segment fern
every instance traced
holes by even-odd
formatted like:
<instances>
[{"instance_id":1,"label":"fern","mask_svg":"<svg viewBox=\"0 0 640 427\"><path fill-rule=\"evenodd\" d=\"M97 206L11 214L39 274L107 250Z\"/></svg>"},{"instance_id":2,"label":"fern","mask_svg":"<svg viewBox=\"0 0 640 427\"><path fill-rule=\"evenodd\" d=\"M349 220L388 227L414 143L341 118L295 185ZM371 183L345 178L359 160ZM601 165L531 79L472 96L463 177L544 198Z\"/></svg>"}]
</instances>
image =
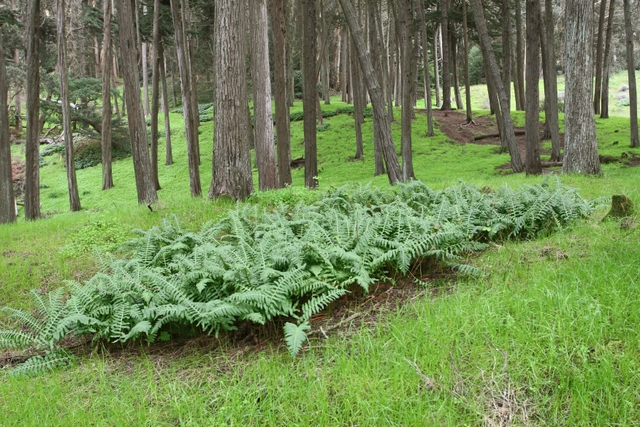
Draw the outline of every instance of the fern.
<instances>
[{"instance_id":1,"label":"fern","mask_svg":"<svg viewBox=\"0 0 640 427\"><path fill-rule=\"evenodd\" d=\"M289 322L285 323L284 327L285 339L287 347L292 357L296 357L304 342L306 341L307 337L306 331L310 331L310 324L306 321L298 325Z\"/></svg>"}]
</instances>

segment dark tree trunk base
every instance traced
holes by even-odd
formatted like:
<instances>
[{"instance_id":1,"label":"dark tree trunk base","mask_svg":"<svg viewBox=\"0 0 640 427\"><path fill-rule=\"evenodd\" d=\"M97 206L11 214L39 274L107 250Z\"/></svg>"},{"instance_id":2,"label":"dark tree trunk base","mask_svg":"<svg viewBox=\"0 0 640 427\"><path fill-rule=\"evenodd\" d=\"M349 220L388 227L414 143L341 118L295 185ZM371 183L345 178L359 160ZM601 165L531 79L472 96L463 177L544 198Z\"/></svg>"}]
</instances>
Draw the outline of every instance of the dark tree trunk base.
<instances>
[{"instance_id":1,"label":"dark tree trunk base","mask_svg":"<svg viewBox=\"0 0 640 427\"><path fill-rule=\"evenodd\" d=\"M630 216L634 214L634 209L633 202L625 195L613 195L611 209L607 215L602 220L613 218L622 218Z\"/></svg>"}]
</instances>

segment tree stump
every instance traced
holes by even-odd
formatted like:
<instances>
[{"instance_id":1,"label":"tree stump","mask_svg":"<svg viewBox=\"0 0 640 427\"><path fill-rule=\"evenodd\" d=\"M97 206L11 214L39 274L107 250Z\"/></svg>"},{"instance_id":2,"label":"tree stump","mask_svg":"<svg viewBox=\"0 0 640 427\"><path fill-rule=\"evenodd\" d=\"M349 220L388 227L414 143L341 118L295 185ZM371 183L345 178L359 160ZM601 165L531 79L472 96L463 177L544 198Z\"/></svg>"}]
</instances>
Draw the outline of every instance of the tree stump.
<instances>
[{"instance_id":1,"label":"tree stump","mask_svg":"<svg viewBox=\"0 0 640 427\"><path fill-rule=\"evenodd\" d=\"M611 209L605 217L604 219L615 218L620 218L627 217L633 215L634 211L633 202L625 195L613 195Z\"/></svg>"}]
</instances>

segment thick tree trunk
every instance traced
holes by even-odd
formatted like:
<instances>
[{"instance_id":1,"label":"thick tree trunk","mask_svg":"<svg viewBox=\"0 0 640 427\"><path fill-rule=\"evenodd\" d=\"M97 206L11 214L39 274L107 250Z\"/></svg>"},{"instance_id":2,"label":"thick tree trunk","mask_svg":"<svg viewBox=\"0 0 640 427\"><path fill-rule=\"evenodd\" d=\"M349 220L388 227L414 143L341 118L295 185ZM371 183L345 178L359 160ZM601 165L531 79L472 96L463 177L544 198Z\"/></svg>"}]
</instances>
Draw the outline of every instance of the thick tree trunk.
<instances>
[{"instance_id":1,"label":"thick tree trunk","mask_svg":"<svg viewBox=\"0 0 640 427\"><path fill-rule=\"evenodd\" d=\"M289 110L286 95L287 91L286 70L286 33L287 27L285 23L284 0L273 0L270 2L272 23L274 54L273 52L274 71L274 88L276 115L276 130L278 150L277 149L278 161L278 177L279 185L283 187L292 183L290 164L291 160L290 145Z\"/></svg>"},{"instance_id":2,"label":"thick tree trunk","mask_svg":"<svg viewBox=\"0 0 640 427\"><path fill-rule=\"evenodd\" d=\"M131 3L127 0L116 0L119 30L121 67L124 83L125 100L127 105L129 131L138 199L139 204L148 204L157 200L157 194L151 174L151 163L148 150L148 141L141 100L137 56L133 19L134 12L131 7Z\"/></svg>"},{"instance_id":3,"label":"thick tree trunk","mask_svg":"<svg viewBox=\"0 0 640 427\"><path fill-rule=\"evenodd\" d=\"M411 0L400 0L397 5L398 9L398 25L401 43L402 79L402 120L401 142L402 164L402 180L407 181L415 177L412 160L412 136L413 94L414 64L412 42L413 14Z\"/></svg>"},{"instance_id":4,"label":"thick tree trunk","mask_svg":"<svg viewBox=\"0 0 640 427\"><path fill-rule=\"evenodd\" d=\"M187 148L190 182L191 197L199 197L202 193L199 168L200 163L199 156L198 117L194 117L194 110L192 107L193 98L191 92L192 88L191 79L193 78L188 59L188 49L185 31L183 24L183 20L184 8L181 0L171 0L172 20L174 26L176 55L177 55L182 97L182 107L185 126L185 131L187 142ZM243 104L247 98L243 98L242 100Z\"/></svg>"},{"instance_id":5,"label":"thick tree trunk","mask_svg":"<svg viewBox=\"0 0 640 427\"><path fill-rule=\"evenodd\" d=\"M516 35L516 62L514 72L517 76L516 80L518 84L514 89L518 92L517 100L520 101L520 105L516 105L516 110L521 111L525 109L524 101L525 99L524 71L525 65L524 65L522 21L521 8L521 0L515 0L515 13Z\"/></svg>"},{"instance_id":6,"label":"thick tree trunk","mask_svg":"<svg viewBox=\"0 0 640 427\"><path fill-rule=\"evenodd\" d=\"M603 62L604 39L604 28L607 0L600 0L600 9L598 23L596 49L595 72L595 85L594 102L593 100L595 114L600 114L601 100L602 76L604 61Z\"/></svg>"},{"instance_id":7,"label":"thick tree trunk","mask_svg":"<svg viewBox=\"0 0 640 427\"><path fill-rule=\"evenodd\" d=\"M581 0L566 0L565 73L565 153L563 163L563 173L601 174L601 169L598 153L596 132L592 101L593 85L593 61L592 54L593 32L593 2Z\"/></svg>"},{"instance_id":8,"label":"thick tree trunk","mask_svg":"<svg viewBox=\"0 0 640 427\"><path fill-rule=\"evenodd\" d=\"M302 56L303 62L302 66L303 88L304 132L305 162L305 186L309 188L316 188L318 184L317 175L318 175L317 164L316 129L316 122L318 95L317 91L316 54L316 9L315 0L303 0L302 9L303 13L302 34L303 32L302 49L303 49Z\"/></svg>"},{"instance_id":9,"label":"thick tree trunk","mask_svg":"<svg viewBox=\"0 0 640 427\"><path fill-rule=\"evenodd\" d=\"M39 133L40 129L39 118L39 107L40 103L39 94L40 78L39 69L40 65L39 52L40 28L40 0L34 0L28 3L26 36L27 42L27 80L26 84L27 122L25 149L26 153L24 211L26 220L34 220L40 217L39 170Z\"/></svg>"},{"instance_id":10,"label":"thick tree trunk","mask_svg":"<svg viewBox=\"0 0 640 427\"><path fill-rule=\"evenodd\" d=\"M374 132L379 133L382 149L386 164L389 181L393 185L402 180L401 168L399 164L391 130L390 123L386 114L383 93L367 50L363 32L358 23L356 13L351 0L340 0L341 5L354 42L360 64L371 100L373 110Z\"/></svg>"},{"instance_id":11,"label":"thick tree trunk","mask_svg":"<svg viewBox=\"0 0 640 427\"><path fill-rule=\"evenodd\" d=\"M423 57L424 81L425 103L427 114L427 121L428 123L426 136L429 137L434 136L433 118L432 109L432 99L430 75L428 59L428 50L429 40L424 10L423 2L419 1L417 3L417 12L420 18L420 26ZM469 92L467 88L467 93Z\"/></svg>"},{"instance_id":12,"label":"thick tree trunk","mask_svg":"<svg viewBox=\"0 0 640 427\"><path fill-rule=\"evenodd\" d=\"M63 135L65 146L65 165L66 169L70 208L72 212L80 211L81 207L76 176L74 160L74 149L71 128L71 117L69 99L69 94L68 73L66 55L66 50L65 17L64 18L65 5L64 0L57 0L57 32L58 62L60 66L60 88L62 119Z\"/></svg>"},{"instance_id":13,"label":"thick tree trunk","mask_svg":"<svg viewBox=\"0 0 640 427\"><path fill-rule=\"evenodd\" d=\"M631 21L631 15L630 0L623 0L625 25L626 45L626 53L629 89L630 113L630 129L631 133L630 142L630 147L635 148L640 146L640 142L638 132L638 104L637 87L635 70L634 47L634 33Z\"/></svg>"},{"instance_id":14,"label":"thick tree trunk","mask_svg":"<svg viewBox=\"0 0 640 427\"><path fill-rule=\"evenodd\" d=\"M2 37L0 37L0 224L14 222L16 219L15 202L12 178L11 152L9 126L8 103L8 82L5 63L5 55L3 45Z\"/></svg>"},{"instance_id":15,"label":"thick tree trunk","mask_svg":"<svg viewBox=\"0 0 640 427\"><path fill-rule=\"evenodd\" d=\"M102 129L101 139L102 157L102 189L106 190L113 187L112 163L112 132L111 123L112 119L111 100L111 85L110 81L111 73L112 56L111 51L111 32L112 2L108 0L103 1L103 33L102 56Z\"/></svg>"},{"instance_id":16,"label":"thick tree trunk","mask_svg":"<svg viewBox=\"0 0 640 427\"><path fill-rule=\"evenodd\" d=\"M443 95L442 100L443 101L441 109L444 110L451 110L451 88L450 65L449 36L449 19L448 21L449 0L440 0L441 22L441 32L442 54L442 91Z\"/></svg>"},{"instance_id":17,"label":"thick tree trunk","mask_svg":"<svg viewBox=\"0 0 640 427\"><path fill-rule=\"evenodd\" d=\"M268 27L268 21L266 0L251 0L250 4L251 38L251 68L253 85L254 114L255 128L255 156L258 169L260 190L278 188L278 179L276 163L271 97L271 88L269 62Z\"/></svg>"},{"instance_id":18,"label":"thick tree trunk","mask_svg":"<svg viewBox=\"0 0 640 427\"><path fill-rule=\"evenodd\" d=\"M153 25L153 31L152 35L153 39L152 66L152 90L151 113L151 171L152 177L156 190L162 189L159 182L158 169L158 141L159 137L158 126L159 104L160 94L160 75L161 59L159 54L161 41L160 28L160 0L154 0ZM143 61L146 58L143 54Z\"/></svg>"},{"instance_id":19,"label":"thick tree trunk","mask_svg":"<svg viewBox=\"0 0 640 427\"><path fill-rule=\"evenodd\" d=\"M499 68L491 44L480 0L471 0L471 4L473 9L477 28L481 43L481 48L484 59L488 64L490 72L488 78L492 79L492 83L498 93L499 103L499 108L503 125L502 134L510 153L511 161L511 165L514 172L522 172L524 168L515 136L509 108L506 107L509 105L501 78Z\"/></svg>"},{"instance_id":20,"label":"thick tree trunk","mask_svg":"<svg viewBox=\"0 0 640 427\"><path fill-rule=\"evenodd\" d=\"M526 55L527 59L526 80L526 160L525 167L527 175L537 175L542 173L542 169L540 155L540 145L538 129L539 127L539 93L540 57L540 47L541 21L539 0L526 0Z\"/></svg>"},{"instance_id":21,"label":"thick tree trunk","mask_svg":"<svg viewBox=\"0 0 640 427\"><path fill-rule=\"evenodd\" d=\"M555 162L562 160L560 144L557 84L557 76L555 62L555 42L554 29L552 24L553 20L552 4L551 0L545 0L545 19L541 20L543 29L541 36L541 42L543 39L547 42L542 44L546 47L542 51L543 56L545 101L545 113L546 127L549 131L552 143L552 151L550 161Z\"/></svg>"},{"instance_id":22,"label":"thick tree trunk","mask_svg":"<svg viewBox=\"0 0 640 427\"><path fill-rule=\"evenodd\" d=\"M603 73L600 118L609 118L608 110L609 102L609 88L610 66L612 59L611 43L613 31L613 21L615 9L615 0L610 0L609 9L609 13L607 21L607 28L605 45L604 58L605 63L604 64Z\"/></svg>"},{"instance_id":23,"label":"thick tree trunk","mask_svg":"<svg viewBox=\"0 0 640 427\"><path fill-rule=\"evenodd\" d=\"M251 194L254 189L253 185L251 163L246 124L246 84L244 43L242 42L244 35L243 20L241 16L244 10L244 3L236 0L216 0L215 5L215 34L214 38L215 54L215 91L214 114L215 120L214 135L213 170L209 196L213 199L225 194L236 200L242 200Z\"/></svg>"}]
</instances>

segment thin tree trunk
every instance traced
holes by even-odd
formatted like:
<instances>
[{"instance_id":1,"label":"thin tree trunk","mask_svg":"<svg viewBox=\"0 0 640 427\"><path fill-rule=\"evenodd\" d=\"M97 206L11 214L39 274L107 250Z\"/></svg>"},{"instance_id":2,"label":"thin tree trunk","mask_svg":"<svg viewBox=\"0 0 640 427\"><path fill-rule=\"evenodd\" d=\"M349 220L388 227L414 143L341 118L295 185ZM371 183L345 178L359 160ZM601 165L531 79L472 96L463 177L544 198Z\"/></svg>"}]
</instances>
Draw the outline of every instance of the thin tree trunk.
<instances>
[{"instance_id":1,"label":"thin tree trunk","mask_svg":"<svg viewBox=\"0 0 640 427\"><path fill-rule=\"evenodd\" d=\"M518 100L520 101L520 105L516 105L516 110L521 111L525 109L524 101L525 99L524 68L523 39L521 5L521 0L515 0L515 11L516 33L516 66L514 72L517 76L517 87L514 89L518 91Z\"/></svg>"},{"instance_id":2,"label":"thin tree trunk","mask_svg":"<svg viewBox=\"0 0 640 427\"><path fill-rule=\"evenodd\" d=\"M626 44L626 53L629 89L630 113L630 147L635 148L640 147L640 143L638 131L638 104L637 87L635 70L634 47L634 33L631 21L631 15L630 0L623 0L625 26Z\"/></svg>"},{"instance_id":3,"label":"thin tree trunk","mask_svg":"<svg viewBox=\"0 0 640 427\"><path fill-rule=\"evenodd\" d=\"M527 59L526 80L526 106L526 160L525 167L527 175L537 175L542 173L542 167L540 158L539 123L539 99L540 51L540 36L541 32L540 17L540 7L539 0L526 0L526 55Z\"/></svg>"},{"instance_id":4,"label":"thin tree trunk","mask_svg":"<svg viewBox=\"0 0 640 427\"><path fill-rule=\"evenodd\" d=\"M376 22L376 17L375 2L368 0L367 8L369 23L369 40L372 63L379 76L383 77L382 81L384 82L384 73L383 66L380 60L379 45L384 45L383 40L382 33L378 34ZM361 126L364 121L363 113L362 109L366 106L366 88L362 77L362 73L356 57L354 55L352 63L356 78L356 85L360 99L360 106L358 110L357 126L356 135L360 135L357 144L358 148L356 154L357 158L363 157L362 136ZM374 160L375 168L374 177L385 173L385 169L381 143L379 135L374 133ZM355 51L355 47L351 50Z\"/></svg>"},{"instance_id":5,"label":"thin tree trunk","mask_svg":"<svg viewBox=\"0 0 640 427\"><path fill-rule=\"evenodd\" d=\"M16 126L16 130L18 133L22 132L23 124L22 125L21 106L21 90L18 90L15 96L15 106ZM14 53L14 63L16 67L19 65L20 50L15 48Z\"/></svg>"},{"instance_id":6,"label":"thin tree trunk","mask_svg":"<svg viewBox=\"0 0 640 427\"><path fill-rule=\"evenodd\" d=\"M162 102L164 119L165 141L165 165L172 165L173 163L172 149L171 136L169 99L168 98L166 71L166 62L164 54L164 44L160 43L158 47L159 51L158 53L160 64L159 68L161 84L162 84Z\"/></svg>"},{"instance_id":7,"label":"thin tree trunk","mask_svg":"<svg viewBox=\"0 0 640 427\"><path fill-rule=\"evenodd\" d=\"M601 111L600 118L609 118L608 108L609 104L609 88L610 66L612 59L611 43L613 30L613 21L615 9L615 0L610 0L609 9L609 13L607 23L607 29L605 47L604 58L605 62L603 72L601 103Z\"/></svg>"},{"instance_id":8,"label":"thin tree trunk","mask_svg":"<svg viewBox=\"0 0 640 427\"><path fill-rule=\"evenodd\" d=\"M434 71L435 85L436 103L436 107L439 108L442 106L440 86L440 82L439 63L438 65L439 59L438 51L439 39L439 34L440 32L438 28L434 33Z\"/></svg>"},{"instance_id":9,"label":"thin tree trunk","mask_svg":"<svg viewBox=\"0 0 640 427\"><path fill-rule=\"evenodd\" d=\"M417 3L417 12L420 18L420 26L423 57L424 81L425 101L425 105L427 113L427 120L428 124L426 136L429 137L434 136L433 118L432 109L432 98L429 66L428 57L428 51L429 41L424 10L423 2L419 1Z\"/></svg>"},{"instance_id":10,"label":"thin tree trunk","mask_svg":"<svg viewBox=\"0 0 640 427\"><path fill-rule=\"evenodd\" d=\"M251 40L251 66L254 107L255 133L255 156L258 169L260 190L278 188L278 179L274 141L273 119L272 114L270 71L269 66L268 21L266 0L250 0Z\"/></svg>"},{"instance_id":11,"label":"thin tree trunk","mask_svg":"<svg viewBox=\"0 0 640 427\"><path fill-rule=\"evenodd\" d=\"M364 154L363 144L362 125L364 121L363 113L364 101L363 88L360 67L357 58L352 55L351 60L353 94L354 116L354 121L356 140L356 152L354 158L357 159L362 159ZM382 159L382 155L377 148L374 140L375 170L375 176L384 173L384 164ZM352 52L356 49L352 44ZM380 165L382 171L380 173Z\"/></svg>"},{"instance_id":12,"label":"thin tree trunk","mask_svg":"<svg viewBox=\"0 0 640 427\"><path fill-rule=\"evenodd\" d=\"M16 219L15 202L12 178L11 151L10 142L8 104L8 82L5 61L5 56L2 37L0 35L0 224L14 222Z\"/></svg>"},{"instance_id":13,"label":"thin tree trunk","mask_svg":"<svg viewBox=\"0 0 640 427\"><path fill-rule=\"evenodd\" d=\"M360 64L371 100L373 112L374 131L379 133L389 181L393 185L402 180L401 168L397 156L390 125L385 108L383 93L367 50L363 32L358 23L356 13L351 0L340 0L341 5L354 42Z\"/></svg>"},{"instance_id":14,"label":"thin tree trunk","mask_svg":"<svg viewBox=\"0 0 640 427\"><path fill-rule=\"evenodd\" d=\"M603 63L604 35L603 36L607 1L605 0L600 0L600 10L599 14L596 47L595 74L595 79L594 108L594 114L600 114L602 81Z\"/></svg>"},{"instance_id":15,"label":"thin tree trunk","mask_svg":"<svg viewBox=\"0 0 640 427\"><path fill-rule=\"evenodd\" d=\"M159 104L160 92L160 75L161 59L159 54L161 41L160 28L160 0L154 0L153 25L153 31L152 35L153 39L152 64L152 90L151 113L151 171L152 177L156 190L162 189L159 182L158 169L158 141L159 137L158 126Z\"/></svg>"},{"instance_id":16,"label":"thin tree trunk","mask_svg":"<svg viewBox=\"0 0 640 427\"><path fill-rule=\"evenodd\" d=\"M511 165L514 172L518 173L524 170L519 150L515 136L510 111L507 107L509 105L501 78L499 68L491 44L480 0L471 0L471 4L473 9L478 33L479 34L481 47L484 59L488 64L490 71L488 78L492 79L492 84L496 88L499 99L499 106L503 128L503 136L506 140L506 144L509 150L511 161Z\"/></svg>"},{"instance_id":17,"label":"thin tree trunk","mask_svg":"<svg viewBox=\"0 0 640 427\"><path fill-rule=\"evenodd\" d=\"M274 70L274 92L276 112L276 130L278 150L277 149L278 161L278 177L279 185L283 187L292 183L290 164L291 160L290 147L290 133L289 110L286 96L287 92L286 67L286 29L284 7L284 0L273 0L270 2L272 23L274 54L273 52Z\"/></svg>"},{"instance_id":18,"label":"thin tree trunk","mask_svg":"<svg viewBox=\"0 0 640 427\"><path fill-rule=\"evenodd\" d=\"M341 59L340 63L341 77L340 82L342 98L342 102L348 102L348 91L347 93L348 85L348 66L350 59L348 53L348 43L347 39L348 35L348 31L345 27L341 34L341 52L340 50Z\"/></svg>"},{"instance_id":19,"label":"thin tree trunk","mask_svg":"<svg viewBox=\"0 0 640 427\"><path fill-rule=\"evenodd\" d=\"M407 181L415 177L412 160L412 139L411 135L412 127L413 99L413 93L412 89L414 67L412 42L411 38L413 25L413 11L411 5L411 0L400 0L397 5L398 9L398 25L400 37L402 68L402 123L401 142L402 164L402 180Z\"/></svg>"},{"instance_id":20,"label":"thin tree trunk","mask_svg":"<svg viewBox=\"0 0 640 427\"><path fill-rule=\"evenodd\" d=\"M453 83L454 94L456 102L456 108L460 110L463 108L462 97L461 99L460 88L458 73L457 52L457 40L455 35L452 31L450 34L451 56L452 60L451 62Z\"/></svg>"},{"instance_id":21,"label":"thin tree trunk","mask_svg":"<svg viewBox=\"0 0 640 427\"><path fill-rule=\"evenodd\" d=\"M28 3L26 36L27 42L27 80L26 84L27 122L25 149L26 153L24 211L26 220L34 220L40 217L39 170L39 107L40 103L39 94L40 78L39 69L40 65L39 52L40 28L40 0L34 0Z\"/></svg>"},{"instance_id":22,"label":"thin tree trunk","mask_svg":"<svg viewBox=\"0 0 640 427\"><path fill-rule=\"evenodd\" d=\"M142 67L143 89L143 109L145 117L149 117L151 113L150 114L149 101L149 95L148 72L148 46L146 42L143 42L141 46L141 61Z\"/></svg>"},{"instance_id":23,"label":"thin tree trunk","mask_svg":"<svg viewBox=\"0 0 640 427\"><path fill-rule=\"evenodd\" d=\"M128 107L128 122L138 200L139 204L148 204L157 201L157 194L151 174L151 163L148 150L148 141L140 94L139 75L136 46L134 29L132 17L134 13L128 0L118 0L116 3L119 29L121 65L121 70L123 75L125 99Z\"/></svg>"},{"instance_id":24,"label":"thin tree trunk","mask_svg":"<svg viewBox=\"0 0 640 427\"><path fill-rule=\"evenodd\" d=\"M440 0L441 22L442 57L442 86L443 94L442 101L443 101L441 109L444 110L451 110L451 87L450 64L449 35L449 19L448 21L449 0Z\"/></svg>"},{"instance_id":25,"label":"thin tree trunk","mask_svg":"<svg viewBox=\"0 0 640 427\"><path fill-rule=\"evenodd\" d=\"M388 114L389 118L393 123L394 119L393 104L390 88L389 57L384 39L384 33L382 23L382 2L378 3L380 4L379 14L375 10L376 2L373 2L373 6L374 10L373 17L379 41L381 62L382 78L383 95L388 105Z\"/></svg>"},{"instance_id":26,"label":"thin tree trunk","mask_svg":"<svg viewBox=\"0 0 640 427\"><path fill-rule=\"evenodd\" d=\"M467 124L473 121L471 101L470 84L469 61L469 53L468 34L467 17L466 0L462 0L463 30L464 54L464 59L465 99L466 121Z\"/></svg>"},{"instance_id":27,"label":"thin tree trunk","mask_svg":"<svg viewBox=\"0 0 640 427\"><path fill-rule=\"evenodd\" d=\"M302 66L303 86L304 133L305 161L305 186L309 188L316 188L318 184L317 175L318 175L317 164L316 129L316 120L318 96L317 90L316 65L316 9L315 0L303 0L303 21L302 28L303 38L302 42L303 50L303 62Z\"/></svg>"},{"instance_id":28,"label":"thin tree trunk","mask_svg":"<svg viewBox=\"0 0 640 427\"><path fill-rule=\"evenodd\" d=\"M75 170L74 157L74 149L71 128L71 123L69 99L68 74L66 55L65 23L64 10L65 7L64 0L57 0L57 24L58 62L60 66L60 86L62 121L63 135L65 146L65 163L69 196L70 210L73 212L79 211L81 207Z\"/></svg>"},{"instance_id":29,"label":"thin tree trunk","mask_svg":"<svg viewBox=\"0 0 640 427\"><path fill-rule=\"evenodd\" d=\"M103 3L103 33L102 56L102 129L101 141L102 155L102 189L106 190L113 187L112 163L112 132L111 123L112 119L111 100L111 83L110 83L112 58L111 57L111 28L112 6L111 1L105 0Z\"/></svg>"},{"instance_id":30,"label":"thin tree trunk","mask_svg":"<svg viewBox=\"0 0 640 427\"><path fill-rule=\"evenodd\" d=\"M512 76L511 65L511 14L510 7L511 0L502 0L501 9L502 43L502 77L507 99L509 103L509 110L511 106L511 74Z\"/></svg>"},{"instance_id":31,"label":"thin tree trunk","mask_svg":"<svg viewBox=\"0 0 640 427\"><path fill-rule=\"evenodd\" d=\"M593 32L593 2L581 0L566 0L565 58L565 153L563 161L563 173L601 174L601 168L598 154L597 139L592 100L593 88L593 61L592 54Z\"/></svg>"},{"instance_id":32,"label":"thin tree trunk","mask_svg":"<svg viewBox=\"0 0 640 427\"><path fill-rule=\"evenodd\" d=\"M545 82L545 112L546 128L549 129L552 145L552 151L550 161L555 162L562 160L560 142L557 85L557 76L555 64L555 42L554 29L552 24L553 20L552 0L545 0L545 19L541 20L543 31L540 37L547 40L546 49L543 49L543 59ZM544 25L546 21L549 25Z\"/></svg>"}]
</instances>

